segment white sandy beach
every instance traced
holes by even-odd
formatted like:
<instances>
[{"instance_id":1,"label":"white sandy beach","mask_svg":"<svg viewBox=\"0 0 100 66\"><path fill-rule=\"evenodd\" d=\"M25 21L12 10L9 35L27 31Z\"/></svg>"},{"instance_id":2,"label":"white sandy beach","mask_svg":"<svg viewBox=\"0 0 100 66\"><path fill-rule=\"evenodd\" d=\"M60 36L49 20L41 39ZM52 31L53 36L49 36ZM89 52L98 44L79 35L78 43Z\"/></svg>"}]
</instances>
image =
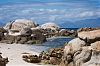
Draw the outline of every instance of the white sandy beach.
<instances>
[{"instance_id":1,"label":"white sandy beach","mask_svg":"<svg viewBox=\"0 0 100 66\"><path fill-rule=\"evenodd\" d=\"M54 66L52 65L42 65L36 64L28 63L22 60L22 57L23 53L35 54L34 55L36 54L37 55L40 53L30 50L31 46L31 45L15 44L0 44L0 52L1 52L3 57L8 57L9 61L7 65L8 66Z\"/></svg>"}]
</instances>

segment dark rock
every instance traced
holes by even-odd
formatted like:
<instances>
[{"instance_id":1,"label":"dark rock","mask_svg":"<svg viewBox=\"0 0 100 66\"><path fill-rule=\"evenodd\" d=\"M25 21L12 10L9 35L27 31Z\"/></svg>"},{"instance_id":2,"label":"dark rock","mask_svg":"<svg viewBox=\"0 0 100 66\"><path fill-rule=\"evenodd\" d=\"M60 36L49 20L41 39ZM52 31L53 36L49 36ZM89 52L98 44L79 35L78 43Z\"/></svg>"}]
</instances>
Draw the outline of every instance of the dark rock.
<instances>
[{"instance_id":1,"label":"dark rock","mask_svg":"<svg viewBox=\"0 0 100 66\"><path fill-rule=\"evenodd\" d=\"M0 66L6 66L6 65L9 61L8 62L8 58L3 58L0 54Z\"/></svg>"},{"instance_id":2,"label":"dark rock","mask_svg":"<svg viewBox=\"0 0 100 66\"><path fill-rule=\"evenodd\" d=\"M31 36L32 32L31 28L25 27L27 28L24 28L20 31L21 35L26 35Z\"/></svg>"},{"instance_id":3,"label":"dark rock","mask_svg":"<svg viewBox=\"0 0 100 66\"><path fill-rule=\"evenodd\" d=\"M15 41L15 43L18 43L21 39L21 37L20 36L16 36Z\"/></svg>"},{"instance_id":4,"label":"dark rock","mask_svg":"<svg viewBox=\"0 0 100 66\"><path fill-rule=\"evenodd\" d=\"M3 28L0 28L0 32L2 33L6 33L8 31Z\"/></svg>"},{"instance_id":5,"label":"dark rock","mask_svg":"<svg viewBox=\"0 0 100 66\"><path fill-rule=\"evenodd\" d=\"M22 57L24 61L31 63L37 63L41 62L41 58L40 60L39 57L36 55L23 55L23 57Z\"/></svg>"},{"instance_id":6,"label":"dark rock","mask_svg":"<svg viewBox=\"0 0 100 66\"><path fill-rule=\"evenodd\" d=\"M10 43L8 44L12 43L11 44L15 42L15 36L7 35L3 38L3 41L7 41L4 43Z\"/></svg>"},{"instance_id":7,"label":"dark rock","mask_svg":"<svg viewBox=\"0 0 100 66\"><path fill-rule=\"evenodd\" d=\"M4 33L0 32L0 42L4 36Z\"/></svg>"}]
</instances>

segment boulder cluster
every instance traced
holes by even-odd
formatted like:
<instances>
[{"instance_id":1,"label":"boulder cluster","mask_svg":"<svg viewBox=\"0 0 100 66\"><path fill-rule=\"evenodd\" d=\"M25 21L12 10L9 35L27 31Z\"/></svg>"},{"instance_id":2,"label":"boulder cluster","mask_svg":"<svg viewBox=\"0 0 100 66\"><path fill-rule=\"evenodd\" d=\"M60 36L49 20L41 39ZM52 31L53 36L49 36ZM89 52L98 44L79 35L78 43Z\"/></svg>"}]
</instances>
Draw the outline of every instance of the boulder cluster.
<instances>
[{"instance_id":1,"label":"boulder cluster","mask_svg":"<svg viewBox=\"0 0 100 66\"><path fill-rule=\"evenodd\" d=\"M31 63L37 63L46 64L59 65L61 61L61 59L64 53L63 50L63 48L52 48L51 50L50 48L48 52L44 52L44 51L39 54L39 56L35 55L23 55L23 57L22 57L24 61Z\"/></svg>"},{"instance_id":2,"label":"boulder cluster","mask_svg":"<svg viewBox=\"0 0 100 66\"><path fill-rule=\"evenodd\" d=\"M59 35L62 36L73 37L77 37L77 30L70 30L66 29L62 29L59 31Z\"/></svg>"},{"instance_id":3,"label":"boulder cluster","mask_svg":"<svg viewBox=\"0 0 100 66\"><path fill-rule=\"evenodd\" d=\"M11 21L6 24L3 28L0 28L0 43L4 43L11 44L15 43L24 44L38 44L36 43L40 44L46 41L46 38L49 38L55 36L65 36L76 37L77 35L77 31L64 29L60 29L60 27L54 23L46 23L42 25L39 25L32 21L33 20L21 19L17 19L12 21Z\"/></svg>"},{"instance_id":4,"label":"boulder cluster","mask_svg":"<svg viewBox=\"0 0 100 66\"><path fill-rule=\"evenodd\" d=\"M0 43L4 43L11 44L15 43L22 44L40 44L46 41L46 37L43 35L41 30L35 27L37 27L37 23L36 25L33 21L24 19L18 19L14 21L10 21L12 22L6 24L3 28L0 28Z\"/></svg>"},{"instance_id":5,"label":"boulder cluster","mask_svg":"<svg viewBox=\"0 0 100 66\"><path fill-rule=\"evenodd\" d=\"M0 66L6 66L6 65L9 61L8 62L8 58L3 58L1 55L3 53L0 53L0 62Z\"/></svg>"},{"instance_id":6,"label":"boulder cluster","mask_svg":"<svg viewBox=\"0 0 100 66\"><path fill-rule=\"evenodd\" d=\"M74 40L69 41L64 47L65 48L59 48L51 49L47 52L42 52L39 56L35 56L40 60L38 63L43 62L41 63L50 64L62 66L100 66L100 29L96 29L94 30L84 31L78 32L78 37L73 39ZM35 58L32 58L29 60L33 59ZM33 61L32 63L34 63ZM31 61L30 62L31 64Z\"/></svg>"},{"instance_id":7,"label":"boulder cluster","mask_svg":"<svg viewBox=\"0 0 100 66\"><path fill-rule=\"evenodd\" d=\"M31 63L39 63L41 61L39 57L36 55L23 55L23 57L22 57L24 61Z\"/></svg>"},{"instance_id":8,"label":"boulder cluster","mask_svg":"<svg viewBox=\"0 0 100 66\"><path fill-rule=\"evenodd\" d=\"M76 38L72 40L65 46L64 50L64 54L61 64L60 62L60 66L100 66L100 29L96 29L95 31L94 29L92 30L86 31L88 30L84 31L78 32L78 38Z\"/></svg>"}]
</instances>

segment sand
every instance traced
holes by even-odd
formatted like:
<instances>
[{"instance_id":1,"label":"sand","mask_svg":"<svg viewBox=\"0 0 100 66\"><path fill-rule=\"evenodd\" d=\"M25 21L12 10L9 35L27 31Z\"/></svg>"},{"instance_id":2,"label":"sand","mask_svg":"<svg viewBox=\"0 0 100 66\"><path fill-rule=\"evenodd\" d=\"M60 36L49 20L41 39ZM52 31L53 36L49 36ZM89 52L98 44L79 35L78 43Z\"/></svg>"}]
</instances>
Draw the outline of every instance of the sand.
<instances>
[{"instance_id":1,"label":"sand","mask_svg":"<svg viewBox=\"0 0 100 66\"><path fill-rule=\"evenodd\" d=\"M30 63L28 63L24 61L23 62L22 55L25 55L22 53L27 53L32 54L36 55L34 54L39 55L39 53L35 51L29 49L33 48L31 46L31 45L15 44L1 44L0 42L0 52L1 52L3 57L8 57L9 61L7 64L7 66L55 66L53 65L42 65Z\"/></svg>"}]
</instances>

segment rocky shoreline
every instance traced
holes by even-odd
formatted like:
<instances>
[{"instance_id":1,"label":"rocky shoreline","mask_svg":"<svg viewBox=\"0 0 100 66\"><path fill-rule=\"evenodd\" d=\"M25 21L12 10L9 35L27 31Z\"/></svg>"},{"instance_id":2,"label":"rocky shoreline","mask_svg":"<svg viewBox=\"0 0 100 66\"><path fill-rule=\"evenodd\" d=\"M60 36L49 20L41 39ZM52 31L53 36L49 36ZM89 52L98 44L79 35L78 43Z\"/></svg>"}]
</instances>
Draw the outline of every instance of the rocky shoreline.
<instances>
[{"instance_id":1,"label":"rocky shoreline","mask_svg":"<svg viewBox=\"0 0 100 66\"><path fill-rule=\"evenodd\" d=\"M59 29L61 28L57 25L53 23L48 23L41 25L39 25L34 22L30 20L22 19L17 19L15 20L10 22L5 25L4 27L0 28L0 43L4 43L11 44L15 43L18 44L41 44L46 41L46 38L49 38L55 36L65 36L76 37L77 36L77 32L73 30L71 31L72 30Z\"/></svg>"},{"instance_id":2,"label":"rocky shoreline","mask_svg":"<svg viewBox=\"0 0 100 66\"><path fill-rule=\"evenodd\" d=\"M31 56L33 55L30 56L27 55L22 57L24 58L22 59L29 60L25 62L34 63L36 62L32 61L36 59L34 58L38 58L39 60L40 61L35 63L40 63L40 62L45 64L49 64L63 66L100 66L100 29L95 28L91 29L93 28L85 28L83 29L82 27L81 31L78 31L78 37L68 42L68 44L65 44L67 45L63 47L65 48L57 48L51 49L47 52L43 52L38 56Z\"/></svg>"},{"instance_id":3,"label":"rocky shoreline","mask_svg":"<svg viewBox=\"0 0 100 66\"><path fill-rule=\"evenodd\" d=\"M65 44L65 46L61 48L53 48L48 50L50 51L44 52L44 51L42 52L38 55L32 53L24 52L23 54L20 54L24 51L26 51L27 46L24 47L26 48L22 50L23 47L21 47L17 46L17 48L13 46L12 45L10 49L9 47L5 50L9 50L8 51L13 49L15 50L16 48L16 52L19 52L18 56L21 56L20 61L22 61L24 64L25 62L32 63L47 64L63 66L100 66L100 28L82 28L76 31L72 30L66 30L62 29L60 30L59 26L53 23L48 23L41 25L43 26L39 26L36 24L32 22L34 21L22 19L17 19L19 20L12 21L4 26L3 28L0 28L0 43L11 44L41 44L46 41L47 38L55 36L67 36L74 37L74 39ZM6 66L7 63L9 59L9 57L7 58L3 58L0 54L0 65L2 66ZM1 47L1 50L5 51L3 47L3 50ZM17 53L13 54L16 55L16 54ZM19 48L20 50L17 49ZM12 48L13 47L15 48ZM28 49L29 51L29 48ZM11 62L11 59L10 60Z\"/></svg>"}]
</instances>

